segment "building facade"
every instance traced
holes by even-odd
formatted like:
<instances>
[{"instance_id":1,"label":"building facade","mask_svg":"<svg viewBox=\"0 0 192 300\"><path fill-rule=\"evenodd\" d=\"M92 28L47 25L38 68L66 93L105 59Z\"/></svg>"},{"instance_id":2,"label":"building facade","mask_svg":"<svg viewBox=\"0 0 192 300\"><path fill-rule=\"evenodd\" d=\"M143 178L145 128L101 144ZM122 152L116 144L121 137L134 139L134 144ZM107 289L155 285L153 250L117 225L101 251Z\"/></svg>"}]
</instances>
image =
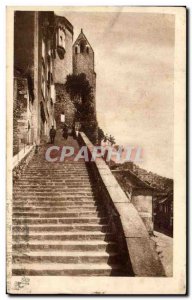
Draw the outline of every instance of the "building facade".
<instances>
[{"instance_id":1,"label":"building facade","mask_svg":"<svg viewBox=\"0 0 192 300\"><path fill-rule=\"evenodd\" d=\"M173 236L173 192L169 192L171 193L156 193L155 197L154 198L154 224L155 230L161 232L170 236Z\"/></svg>"},{"instance_id":2,"label":"building facade","mask_svg":"<svg viewBox=\"0 0 192 300\"><path fill-rule=\"evenodd\" d=\"M40 144L41 139L48 139L50 126L55 125L54 112L55 95L54 74L54 42L55 28L54 23L55 21L53 12L48 12L16 11L14 17L14 96L13 115L14 119L13 124L13 142L14 146L13 153L16 154L23 148L25 144Z\"/></svg>"},{"instance_id":3,"label":"building facade","mask_svg":"<svg viewBox=\"0 0 192 300\"><path fill-rule=\"evenodd\" d=\"M95 102L96 94L96 74L94 70L94 52L82 30L74 44L73 43L73 26L65 17L56 15L51 11L47 12L35 11L16 11L14 17L14 106L13 104L14 128L13 133L14 155L18 153L26 144L35 144L39 145L41 141L48 142L49 138L49 130L53 124L57 129L62 128L61 115L64 115L65 121L69 127L73 126L76 120L76 109L72 99L66 90L65 84L68 75L84 73L91 86L93 95L94 111L93 116L87 121L85 128L96 132L96 106Z\"/></svg>"},{"instance_id":4,"label":"building facade","mask_svg":"<svg viewBox=\"0 0 192 300\"><path fill-rule=\"evenodd\" d=\"M56 45L54 65L55 80L56 96L55 110L55 114L56 126L58 130L60 128L64 125L61 121L61 115L65 115L65 121L68 126L73 126L74 121L75 117L75 108L70 96L66 91L65 85L66 81L67 75L72 74L73 70L72 50L73 40L73 27L71 23L64 17L59 16L55 16L55 43Z\"/></svg>"}]
</instances>

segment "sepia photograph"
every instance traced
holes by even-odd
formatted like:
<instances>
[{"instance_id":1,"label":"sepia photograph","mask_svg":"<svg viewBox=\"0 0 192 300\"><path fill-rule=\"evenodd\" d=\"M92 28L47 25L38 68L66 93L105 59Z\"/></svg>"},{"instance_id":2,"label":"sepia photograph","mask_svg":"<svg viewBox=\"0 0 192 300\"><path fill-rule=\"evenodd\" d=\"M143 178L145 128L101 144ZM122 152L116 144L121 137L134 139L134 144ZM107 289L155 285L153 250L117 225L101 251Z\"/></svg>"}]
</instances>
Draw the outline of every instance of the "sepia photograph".
<instances>
[{"instance_id":1,"label":"sepia photograph","mask_svg":"<svg viewBox=\"0 0 192 300\"><path fill-rule=\"evenodd\" d=\"M185 97L186 9L182 7L45 7L26 7L7 7L7 45L9 53L7 60L7 293L15 294L185 294L186 288L186 245L185 146L186 101Z\"/></svg>"}]
</instances>

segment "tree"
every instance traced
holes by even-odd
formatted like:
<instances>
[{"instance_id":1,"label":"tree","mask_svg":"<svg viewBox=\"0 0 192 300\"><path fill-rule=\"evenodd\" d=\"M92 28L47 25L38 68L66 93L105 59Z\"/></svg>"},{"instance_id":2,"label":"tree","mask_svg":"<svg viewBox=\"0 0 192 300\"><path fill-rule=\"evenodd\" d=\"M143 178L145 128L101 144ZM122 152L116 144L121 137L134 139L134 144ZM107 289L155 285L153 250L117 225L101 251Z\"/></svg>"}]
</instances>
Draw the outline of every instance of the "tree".
<instances>
[{"instance_id":1,"label":"tree","mask_svg":"<svg viewBox=\"0 0 192 300\"><path fill-rule=\"evenodd\" d=\"M81 123L82 129L87 135L93 143L95 143L97 139L97 131L98 125L96 119L94 99L92 88L84 73L83 73L75 75L73 74L67 76L65 87L66 87L66 90L69 94L75 106L76 110L76 114L75 119Z\"/></svg>"},{"instance_id":2,"label":"tree","mask_svg":"<svg viewBox=\"0 0 192 300\"><path fill-rule=\"evenodd\" d=\"M103 131L99 126L98 128L98 144L101 145L101 141L105 139L105 135Z\"/></svg>"},{"instance_id":3,"label":"tree","mask_svg":"<svg viewBox=\"0 0 192 300\"><path fill-rule=\"evenodd\" d=\"M110 143L112 147L116 142L115 143L115 139L111 134L108 139L108 140Z\"/></svg>"},{"instance_id":4,"label":"tree","mask_svg":"<svg viewBox=\"0 0 192 300\"><path fill-rule=\"evenodd\" d=\"M67 77L65 87L66 87L66 91L70 94L72 100L76 108L76 119L83 122L86 119L91 119L93 118L94 110L94 106L92 88L84 73L79 73L81 74L73 75L75 74L69 75Z\"/></svg>"}]
</instances>

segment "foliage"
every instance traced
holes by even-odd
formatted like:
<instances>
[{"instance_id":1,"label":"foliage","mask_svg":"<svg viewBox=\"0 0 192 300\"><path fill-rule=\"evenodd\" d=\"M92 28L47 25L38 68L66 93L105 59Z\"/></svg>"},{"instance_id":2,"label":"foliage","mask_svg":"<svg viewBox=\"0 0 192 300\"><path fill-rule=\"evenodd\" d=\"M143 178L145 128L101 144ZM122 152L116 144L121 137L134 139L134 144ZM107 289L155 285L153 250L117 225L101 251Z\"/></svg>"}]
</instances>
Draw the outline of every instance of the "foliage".
<instances>
[{"instance_id":1,"label":"foliage","mask_svg":"<svg viewBox=\"0 0 192 300\"><path fill-rule=\"evenodd\" d=\"M115 141L115 138L114 137L110 135L108 139L108 140L112 147L116 142Z\"/></svg>"},{"instance_id":2,"label":"foliage","mask_svg":"<svg viewBox=\"0 0 192 300\"><path fill-rule=\"evenodd\" d=\"M93 97L92 88L84 73L83 73L75 75L73 73L72 75L68 75L67 78L65 86L66 86L66 91L70 94L72 101L73 101L76 108L76 119L79 121L90 120L93 118L94 110L94 99Z\"/></svg>"},{"instance_id":3,"label":"foliage","mask_svg":"<svg viewBox=\"0 0 192 300\"><path fill-rule=\"evenodd\" d=\"M105 136L104 132L103 131L99 126L98 129L98 143L101 144L101 141L104 140Z\"/></svg>"},{"instance_id":4,"label":"foliage","mask_svg":"<svg viewBox=\"0 0 192 300\"><path fill-rule=\"evenodd\" d=\"M104 143L109 142L111 146L115 145L116 141L115 143L115 138L111 135L108 136L108 134L105 134L103 130L99 127L98 128L98 142L100 145L103 140ZM119 147L117 144L116 147Z\"/></svg>"},{"instance_id":5,"label":"foliage","mask_svg":"<svg viewBox=\"0 0 192 300\"><path fill-rule=\"evenodd\" d=\"M80 122L82 126L82 130L86 133L89 139L94 143L96 143L97 137L97 129L98 125L96 120L94 98L92 88L84 73L82 73L77 75L71 74L73 75L68 75L67 78L65 86L66 86L66 91L69 93L74 104L76 109L76 114L75 119Z\"/></svg>"}]
</instances>

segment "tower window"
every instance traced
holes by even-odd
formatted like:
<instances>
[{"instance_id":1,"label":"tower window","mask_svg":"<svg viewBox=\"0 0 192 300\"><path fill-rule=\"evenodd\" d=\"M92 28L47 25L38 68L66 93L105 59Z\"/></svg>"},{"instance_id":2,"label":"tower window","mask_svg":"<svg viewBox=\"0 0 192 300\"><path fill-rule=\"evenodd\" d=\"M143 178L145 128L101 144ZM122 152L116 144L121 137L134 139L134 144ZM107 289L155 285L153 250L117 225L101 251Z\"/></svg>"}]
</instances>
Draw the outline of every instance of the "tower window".
<instances>
[{"instance_id":1,"label":"tower window","mask_svg":"<svg viewBox=\"0 0 192 300\"><path fill-rule=\"evenodd\" d=\"M58 46L60 46L64 48L65 48L65 30L60 28L58 30Z\"/></svg>"},{"instance_id":2,"label":"tower window","mask_svg":"<svg viewBox=\"0 0 192 300\"><path fill-rule=\"evenodd\" d=\"M87 54L89 54L89 47L87 45L86 50Z\"/></svg>"},{"instance_id":3,"label":"tower window","mask_svg":"<svg viewBox=\"0 0 192 300\"><path fill-rule=\"evenodd\" d=\"M78 52L78 47L76 45L75 50L75 54L79 53Z\"/></svg>"},{"instance_id":4,"label":"tower window","mask_svg":"<svg viewBox=\"0 0 192 300\"><path fill-rule=\"evenodd\" d=\"M80 52L83 53L85 49L85 45L84 42L81 42L80 45Z\"/></svg>"}]
</instances>

